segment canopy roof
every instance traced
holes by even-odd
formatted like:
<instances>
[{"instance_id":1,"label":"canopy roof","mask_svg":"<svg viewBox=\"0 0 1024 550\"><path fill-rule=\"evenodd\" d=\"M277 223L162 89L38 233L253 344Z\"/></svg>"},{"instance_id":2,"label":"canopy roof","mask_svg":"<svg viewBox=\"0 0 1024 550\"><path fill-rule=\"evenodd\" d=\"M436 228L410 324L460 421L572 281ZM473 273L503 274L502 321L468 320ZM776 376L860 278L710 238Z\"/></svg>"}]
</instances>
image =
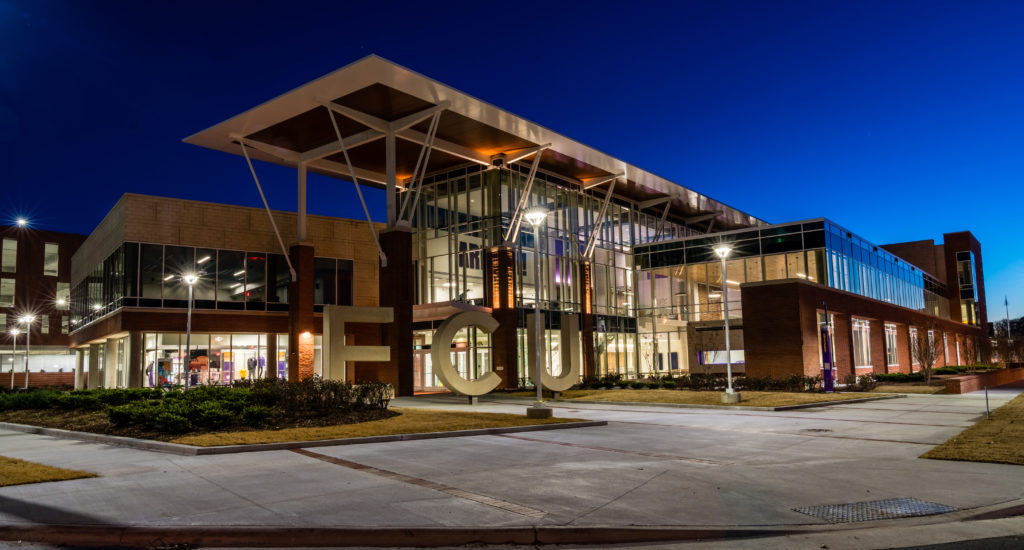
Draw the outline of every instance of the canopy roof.
<instances>
[{"instance_id":1,"label":"canopy roof","mask_svg":"<svg viewBox=\"0 0 1024 550\"><path fill-rule=\"evenodd\" d=\"M372 54L183 140L188 143L239 155L244 140L252 158L292 167L304 161L311 172L351 180L326 104L337 112L334 116L360 183L384 187L386 150L381 124L390 124L395 133L397 186L402 186L412 175L423 142L427 139L431 118L421 114L436 106L441 111L426 173L446 170L470 162L491 166L502 152L512 160L525 149L550 144L542 153L539 169L596 191L608 187L613 176L619 176L614 192L615 197L638 202L660 214L666 203L671 204L670 218L703 230L725 230L764 224L761 220L677 184L650 173ZM401 123L406 116L413 125ZM532 163L532 157L519 162Z\"/></svg>"}]
</instances>

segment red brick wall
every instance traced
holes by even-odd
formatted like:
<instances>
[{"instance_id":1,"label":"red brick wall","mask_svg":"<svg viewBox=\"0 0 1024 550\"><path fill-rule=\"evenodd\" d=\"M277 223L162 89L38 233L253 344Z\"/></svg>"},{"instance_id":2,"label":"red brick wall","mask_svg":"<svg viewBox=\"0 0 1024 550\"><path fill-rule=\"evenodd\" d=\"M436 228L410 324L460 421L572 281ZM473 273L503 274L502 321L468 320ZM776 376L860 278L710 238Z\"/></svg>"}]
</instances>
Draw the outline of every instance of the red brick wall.
<instances>
[{"instance_id":1,"label":"red brick wall","mask_svg":"<svg viewBox=\"0 0 1024 550\"><path fill-rule=\"evenodd\" d=\"M74 372L29 372L29 387L73 388L74 384ZM8 372L0 374L0 387L5 388L11 388L11 374ZM14 384L16 388L20 388L24 387L25 380L24 373L15 371L14 376Z\"/></svg>"},{"instance_id":2,"label":"red brick wall","mask_svg":"<svg viewBox=\"0 0 1024 550\"><path fill-rule=\"evenodd\" d=\"M970 375L950 378L945 381L945 392L948 394L961 394L984 389L986 387L990 388L1012 383L1017 381L1024 380L1024 368L1011 368L974 375Z\"/></svg>"}]
</instances>

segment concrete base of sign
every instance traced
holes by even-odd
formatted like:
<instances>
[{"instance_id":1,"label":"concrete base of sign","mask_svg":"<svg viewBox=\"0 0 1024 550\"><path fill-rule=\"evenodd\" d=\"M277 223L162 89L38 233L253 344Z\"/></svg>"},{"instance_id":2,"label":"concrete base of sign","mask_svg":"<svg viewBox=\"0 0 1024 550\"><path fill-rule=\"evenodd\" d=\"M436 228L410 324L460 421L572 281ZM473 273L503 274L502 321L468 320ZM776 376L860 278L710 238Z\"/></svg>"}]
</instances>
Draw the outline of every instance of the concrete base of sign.
<instances>
[{"instance_id":1,"label":"concrete base of sign","mask_svg":"<svg viewBox=\"0 0 1024 550\"><path fill-rule=\"evenodd\" d=\"M527 418L535 419L550 418L553 416L553 410L542 403L537 402L531 407L527 408L526 413Z\"/></svg>"},{"instance_id":2,"label":"concrete base of sign","mask_svg":"<svg viewBox=\"0 0 1024 550\"><path fill-rule=\"evenodd\" d=\"M724 404L735 404L741 402L741 394L738 392L730 393L726 392L722 392L721 397L721 402Z\"/></svg>"},{"instance_id":3,"label":"concrete base of sign","mask_svg":"<svg viewBox=\"0 0 1024 550\"><path fill-rule=\"evenodd\" d=\"M468 400L470 405L475 405L479 404L479 396L468 396Z\"/></svg>"},{"instance_id":4,"label":"concrete base of sign","mask_svg":"<svg viewBox=\"0 0 1024 550\"><path fill-rule=\"evenodd\" d=\"M556 391L554 392L552 392L552 398L555 399L560 399L561 395L562 392Z\"/></svg>"}]
</instances>

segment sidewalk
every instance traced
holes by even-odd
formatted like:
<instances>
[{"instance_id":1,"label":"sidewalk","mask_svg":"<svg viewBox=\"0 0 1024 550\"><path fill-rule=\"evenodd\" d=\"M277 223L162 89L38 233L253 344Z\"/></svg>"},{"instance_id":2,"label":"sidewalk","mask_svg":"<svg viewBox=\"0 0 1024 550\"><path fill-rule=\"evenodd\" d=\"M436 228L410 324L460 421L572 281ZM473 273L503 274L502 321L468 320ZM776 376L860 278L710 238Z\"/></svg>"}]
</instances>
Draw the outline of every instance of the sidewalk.
<instances>
[{"instance_id":1,"label":"sidewalk","mask_svg":"<svg viewBox=\"0 0 1024 550\"><path fill-rule=\"evenodd\" d=\"M44 524L142 527L421 528L558 528L565 533L583 528L684 529L722 533L749 530L837 533L851 529L914 529L933 535L989 522L960 522L981 508L1024 503L1024 466L919 460L922 453L969 426L985 413L984 394L922 396L794 411L739 411L558 403L556 416L609 421L609 426L552 431L222 455L186 457L0 430L0 455L100 473L98 478L0 488L0 525L26 527ZM907 497L955 509L951 514L835 524L794 510L799 508ZM394 406L470 410L463 399L443 395L395 399ZM523 412L525 403L489 397L471 409L488 412ZM989 392L993 410L1016 395L1014 391ZM998 520L1011 534L1021 528L1019 518Z\"/></svg>"}]
</instances>

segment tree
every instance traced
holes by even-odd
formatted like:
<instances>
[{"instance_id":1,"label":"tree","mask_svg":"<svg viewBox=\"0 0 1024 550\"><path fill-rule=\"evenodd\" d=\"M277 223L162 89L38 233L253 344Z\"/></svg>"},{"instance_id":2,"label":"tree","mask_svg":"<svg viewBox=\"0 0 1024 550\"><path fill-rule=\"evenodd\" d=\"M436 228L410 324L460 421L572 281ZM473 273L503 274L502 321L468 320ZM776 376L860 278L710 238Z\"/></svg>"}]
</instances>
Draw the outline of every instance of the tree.
<instances>
[{"instance_id":1,"label":"tree","mask_svg":"<svg viewBox=\"0 0 1024 550\"><path fill-rule=\"evenodd\" d=\"M914 360L920 364L926 379L926 385L931 383L932 370L940 354L940 345L932 330L926 329L917 329L917 338L911 342L911 353Z\"/></svg>"}]
</instances>

